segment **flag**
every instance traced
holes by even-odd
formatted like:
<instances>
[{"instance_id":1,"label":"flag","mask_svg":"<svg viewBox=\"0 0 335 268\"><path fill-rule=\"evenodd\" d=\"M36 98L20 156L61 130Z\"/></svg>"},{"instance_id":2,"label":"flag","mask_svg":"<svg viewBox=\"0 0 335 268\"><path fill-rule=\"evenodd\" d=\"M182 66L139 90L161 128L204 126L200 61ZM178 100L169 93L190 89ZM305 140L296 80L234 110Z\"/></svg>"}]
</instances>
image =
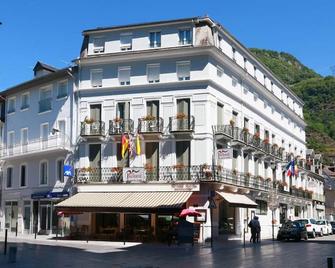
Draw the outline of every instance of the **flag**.
<instances>
[{"instance_id":1,"label":"flag","mask_svg":"<svg viewBox=\"0 0 335 268\"><path fill-rule=\"evenodd\" d=\"M293 175L294 173L294 160L291 160L286 167L287 172L287 176L289 177Z\"/></svg>"},{"instance_id":2,"label":"flag","mask_svg":"<svg viewBox=\"0 0 335 268\"><path fill-rule=\"evenodd\" d=\"M136 154L139 155L141 154L141 147L139 135L137 133L136 140Z\"/></svg>"},{"instance_id":3,"label":"flag","mask_svg":"<svg viewBox=\"0 0 335 268\"><path fill-rule=\"evenodd\" d=\"M121 155L123 159L128 148L129 142L129 141L125 134L122 135L121 144L122 144L121 147Z\"/></svg>"}]
</instances>

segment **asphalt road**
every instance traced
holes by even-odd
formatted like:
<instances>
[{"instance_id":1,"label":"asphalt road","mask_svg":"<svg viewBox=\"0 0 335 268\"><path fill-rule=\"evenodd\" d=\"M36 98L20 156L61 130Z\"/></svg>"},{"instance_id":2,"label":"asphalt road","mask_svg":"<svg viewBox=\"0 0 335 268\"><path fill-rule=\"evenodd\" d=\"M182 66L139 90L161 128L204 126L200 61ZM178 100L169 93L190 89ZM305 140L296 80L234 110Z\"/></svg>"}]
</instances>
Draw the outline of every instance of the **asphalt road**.
<instances>
[{"instance_id":1,"label":"asphalt road","mask_svg":"<svg viewBox=\"0 0 335 268\"><path fill-rule=\"evenodd\" d=\"M58 267L92 267L97 268L101 267L132 268L180 267L184 268L193 267L255 267L259 268L266 267L315 267L319 268L327 267L327 257L331 257L335 260L335 235L299 242L281 242L266 240L258 244L247 243L245 249L239 241L215 241L213 249L206 245L179 245L173 245L169 247L164 244L136 244L126 243L125 247L122 243L112 242L76 242L20 239L10 238L9 247L17 246L17 254L16 263L8 263L8 256L3 256L3 243L0 243L0 267L17 267L32 268L44 267L49 268Z\"/></svg>"}]
</instances>

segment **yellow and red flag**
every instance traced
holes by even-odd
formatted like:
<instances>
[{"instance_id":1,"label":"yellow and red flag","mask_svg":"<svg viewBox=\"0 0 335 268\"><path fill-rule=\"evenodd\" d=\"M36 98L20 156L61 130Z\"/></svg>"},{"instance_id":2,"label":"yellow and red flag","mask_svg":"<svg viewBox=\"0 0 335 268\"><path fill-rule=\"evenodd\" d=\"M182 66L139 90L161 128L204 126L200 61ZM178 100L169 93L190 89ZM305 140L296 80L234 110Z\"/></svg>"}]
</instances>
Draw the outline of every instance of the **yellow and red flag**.
<instances>
[{"instance_id":1,"label":"yellow and red flag","mask_svg":"<svg viewBox=\"0 0 335 268\"><path fill-rule=\"evenodd\" d=\"M123 159L124 157L129 145L129 140L125 134L122 135L121 144L121 155Z\"/></svg>"},{"instance_id":2,"label":"yellow and red flag","mask_svg":"<svg viewBox=\"0 0 335 268\"><path fill-rule=\"evenodd\" d=\"M141 147L139 135L137 133L136 140L136 154L139 155L141 154Z\"/></svg>"}]
</instances>

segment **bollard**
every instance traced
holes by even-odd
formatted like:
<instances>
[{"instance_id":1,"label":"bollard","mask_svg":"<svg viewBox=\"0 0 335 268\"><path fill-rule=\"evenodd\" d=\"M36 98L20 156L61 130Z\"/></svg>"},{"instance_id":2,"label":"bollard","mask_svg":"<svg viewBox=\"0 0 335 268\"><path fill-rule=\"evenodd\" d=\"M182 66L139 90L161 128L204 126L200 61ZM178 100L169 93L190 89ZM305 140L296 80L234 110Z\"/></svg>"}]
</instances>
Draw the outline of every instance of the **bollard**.
<instances>
[{"instance_id":1,"label":"bollard","mask_svg":"<svg viewBox=\"0 0 335 268\"><path fill-rule=\"evenodd\" d=\"M5 229L5 236L4 251L4 255L6 255L7 251L7 241L8 229Z\"/></svg>"},{"instance_id":2,"label":"bollard","mask_svg":"<svg viewBox=\"0 0 335 268\"><path fill-rule=\"evenodd\" d=\"M333 258L329 257L327 259L327 268L333 268Z\"/></svg>"},{"instance_id":3,"label":"bollard","mask_svg":"<svg viewBox=\"0 0 335 268\"><path fill-rule=\"evenodd\" d=\"M8 262L10 263L14 263L16 262L17 248L18 247L10 247L9 250L9 258Z\"/></svg>"},{"instance_id":4,"label":"bollard","mask_svg":"<svg viewBox=\"0 0 335 268\"><path fill-rule=\"evenodd\" d=\"M15 234L17 238L18 230L18 222L16 222L16 229Z\"/></svg>"}]
</instances>

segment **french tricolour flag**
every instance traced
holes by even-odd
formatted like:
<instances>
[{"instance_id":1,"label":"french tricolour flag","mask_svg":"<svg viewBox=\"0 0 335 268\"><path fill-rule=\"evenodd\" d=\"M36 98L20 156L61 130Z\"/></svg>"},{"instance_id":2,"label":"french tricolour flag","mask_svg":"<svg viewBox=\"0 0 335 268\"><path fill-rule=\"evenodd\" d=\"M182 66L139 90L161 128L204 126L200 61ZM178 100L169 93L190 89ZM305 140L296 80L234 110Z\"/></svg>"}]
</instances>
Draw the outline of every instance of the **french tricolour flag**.
<instances>
[{"instance_id":1,"label":"french tricolour flag","mask_svg":"<svg viewBox=\"0 0 335 268\"><path fill-rule=\"evenodd\" d=\"M287 164L286 168L287 172L287 176L294 176L295 174L295 162L296 161L292 160Z\"/></svg>"}]
</instances>

